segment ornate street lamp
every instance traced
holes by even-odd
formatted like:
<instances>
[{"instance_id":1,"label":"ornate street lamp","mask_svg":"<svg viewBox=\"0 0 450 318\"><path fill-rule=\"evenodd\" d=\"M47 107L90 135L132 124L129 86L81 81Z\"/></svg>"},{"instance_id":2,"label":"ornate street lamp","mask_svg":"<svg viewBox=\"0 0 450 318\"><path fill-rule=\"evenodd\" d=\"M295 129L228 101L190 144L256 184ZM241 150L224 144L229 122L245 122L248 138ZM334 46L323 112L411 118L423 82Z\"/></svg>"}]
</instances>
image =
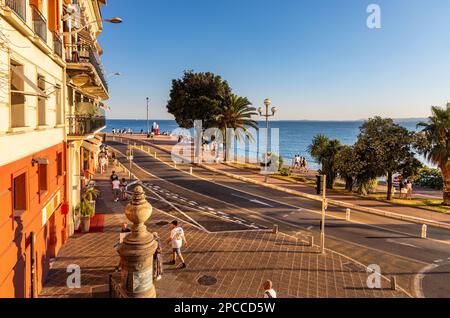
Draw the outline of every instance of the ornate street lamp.
<instances>
[{"instance_id":1,"label":"ornate street lamp","mask_svg":"<svg viewBox=\"0 0 450 318\"><path fill-rule=\"evenodd\" d=\"M261 107L258 108L258 111L261 117L265 117L266 123L266 142L265 163L265 181L267 184L268 180L268 172L267 174L268 166L268 156L269 136L269 117L274 117L277 111L277 107L272 107L271 109L271 113L269 113L269 107L271 104L271 100L268 98L264 100L264 104L266 109L265 114L263 108Z\"/></svg>"}]
</instances>

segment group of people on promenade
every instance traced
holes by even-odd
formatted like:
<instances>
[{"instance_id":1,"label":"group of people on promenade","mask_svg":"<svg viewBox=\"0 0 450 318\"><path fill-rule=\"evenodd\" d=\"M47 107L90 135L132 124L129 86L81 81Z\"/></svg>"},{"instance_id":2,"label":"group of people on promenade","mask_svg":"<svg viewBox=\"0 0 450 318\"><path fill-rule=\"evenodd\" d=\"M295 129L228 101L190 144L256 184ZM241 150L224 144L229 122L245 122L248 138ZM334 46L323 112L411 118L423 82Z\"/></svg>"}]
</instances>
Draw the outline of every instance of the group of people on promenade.
<instances>
[{"instance_id":1,"label":"group of people on promenade","mask_svg":"<svg viewBox=\"0 0 450 318\"><path fill-rule=\"evenodd\" d=\"M114 201L117 202L120 200L125 201L127 200L127 191L128 183L126 179L124 178L120 179L118 175L117 175L115 171L113 171L110 177L112 188Z\"/></svg>"},{"instance_id":2,"label":"group of people on promenade","mask_svg":"<svg viewBox=\"0 0 450 318\"><path fill-rule=\"evenodd\" d=\"M295 155L293 159L292 160L292 166L293 170L299 170L303 172L308 172L308 162L305 157L303 157L299 155Z\"/></svg>"},{"instance_id":3,"label":"group of people on promenade","mask_svg":"<svg viewBox=\"0 0 450 318\"><path fill-rule=\"evenodd\" d=\"M395 191L395 183L399 184L398 185L399 191L399 199L403 199L412 200L413 190L413 185L411 180L410 179L406 180L396 179L398 180L394 180L394 193Z\"/></svg>"},{"instance_id":4,"label":"group of people on promenade","mask_svg":"<svg viewBox=\"0 0 450 318\"><path fill-rule=\"evenodd\" d=\"M112 161L115 167L116 163L116 154L114 151L110 151L107 145L102 144L100 148L100 151L98 157L98 165L100 173L100 174L104 174L106 171L110 161Z\"/></svg>"}]
</instances>

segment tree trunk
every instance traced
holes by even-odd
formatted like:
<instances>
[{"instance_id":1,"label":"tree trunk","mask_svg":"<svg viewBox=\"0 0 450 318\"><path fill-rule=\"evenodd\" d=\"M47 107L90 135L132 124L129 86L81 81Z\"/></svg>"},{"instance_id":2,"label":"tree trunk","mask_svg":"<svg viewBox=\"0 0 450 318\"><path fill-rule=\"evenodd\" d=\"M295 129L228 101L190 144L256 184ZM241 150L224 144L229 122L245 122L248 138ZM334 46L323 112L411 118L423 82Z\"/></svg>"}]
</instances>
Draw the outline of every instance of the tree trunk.
<instances>
[{"instance_id":1,"label":"tree trunk","mask_svg":"<svg viewBox=\"0 0 450 318\"><path fill-rule=\"evenodd\" d=\"M352 192L353 190L353 185L354 183L353 178L349 177L347 178L346 179L346 186L345 186L347 191Z\"/></svg>"},{"instance_id":2,"label":"tree trunk","mask_svg":"<svg viewBox=\"0 0 450 318\"><path fill-rule=\"evenodd\" d=\"M443 205L450 206L450 164L445 165L447 166L441 168L441 172L442 174L444 187L443 188Z\"/></svg>"},{"instance_id":3,"label":"tree trunk","mask_svg":"<svg viewBox=\"0 0 450 318\"><path fill-rule=\"evenodd\" d=\"M388 186L387 193L387 200L390 201L392 200L392 194L393 178L393 174L392 172L388 172L387 183L387 188Z\"/></svg>"}]
</instances>

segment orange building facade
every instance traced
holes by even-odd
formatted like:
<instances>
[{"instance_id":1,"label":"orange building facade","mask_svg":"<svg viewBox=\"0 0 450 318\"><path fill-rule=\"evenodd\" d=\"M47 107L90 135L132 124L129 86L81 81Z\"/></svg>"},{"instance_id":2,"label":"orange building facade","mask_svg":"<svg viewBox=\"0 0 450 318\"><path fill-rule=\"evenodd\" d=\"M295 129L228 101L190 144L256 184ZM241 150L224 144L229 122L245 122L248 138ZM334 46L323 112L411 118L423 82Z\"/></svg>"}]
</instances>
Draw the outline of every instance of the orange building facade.
<instances>
[{"instance_id":1,"label":"orange building facade","mask_svg":"<svg viewBox=\"0 0 450 318\"><path fill-rule=\"evenodd\" d=\"M0 39L0 272L0 298L15 298L38 297L49 270L52 259L56 257L61 247L73 233L80 216L77 208L85 186L95 172L101 139L98 135L104 129L106 124L104 100L109 98L107 83L100 57L103 52L96 38L102 31L102 17L100 11L106 0L0 0L0 31L6 35Z\"/></svg>"},{"instance_id":2,"label":"orange building facade","mask_svg":"<svg viewBox=\"0 0 450 318\"><path fill-rule=\"evenodd\" d=\"M31 297L39 294L48 271L51 259L55 257L67 238L66 174L66 148L64 142L6 165L0 167L0 205L1 209L0 218L0 236L2 240L0 247L0 297L15 298ZM34 233L35 239L31 239Z\"/></svg>"}]
</instances>

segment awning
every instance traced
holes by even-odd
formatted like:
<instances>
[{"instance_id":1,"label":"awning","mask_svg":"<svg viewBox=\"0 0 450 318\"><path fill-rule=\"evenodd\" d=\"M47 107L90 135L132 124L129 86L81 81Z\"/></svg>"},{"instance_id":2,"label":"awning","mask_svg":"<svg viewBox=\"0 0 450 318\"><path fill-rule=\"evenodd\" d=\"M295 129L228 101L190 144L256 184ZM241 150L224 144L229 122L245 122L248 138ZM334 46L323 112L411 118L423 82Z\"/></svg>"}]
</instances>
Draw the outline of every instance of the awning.
<instances>
[{"instance_id":1,"label":"awning","mask_svg":"<svg viewBox=\"0 0 450 318\"><path fill-rule=\"evenodd\" d=\"M83 142L81 146L91 152L96 153L100 151L100 147L96 143L88 141L83 141Z\"/></svg>"},{"instance_id":2,"label":"awning","mask_svg":"<svg viewBox=\"0 0 450 318\"><path fill-rule=\"evenodd\" d=\"M95 135L93 140L90 141L93 142L100 143L99 147L103 142L103 137L102 137L99 135Z\"/></svg>"},{"instance_id":3,"label":"awning","mask_svg":"<svg viewBox=\"0 0 450 318\"><path fill-rule=\"evenodd\" d=\"M45 98L49 98L49 95L47 94L43 91L31 80L18 70L16 66L12 65L10 65L12 72L13 72L26 83L34 90L34 92L30 92L22 91L11 90L12 93L16 93L26 95L37 96Z\"/></svg>"}]
</instances>

